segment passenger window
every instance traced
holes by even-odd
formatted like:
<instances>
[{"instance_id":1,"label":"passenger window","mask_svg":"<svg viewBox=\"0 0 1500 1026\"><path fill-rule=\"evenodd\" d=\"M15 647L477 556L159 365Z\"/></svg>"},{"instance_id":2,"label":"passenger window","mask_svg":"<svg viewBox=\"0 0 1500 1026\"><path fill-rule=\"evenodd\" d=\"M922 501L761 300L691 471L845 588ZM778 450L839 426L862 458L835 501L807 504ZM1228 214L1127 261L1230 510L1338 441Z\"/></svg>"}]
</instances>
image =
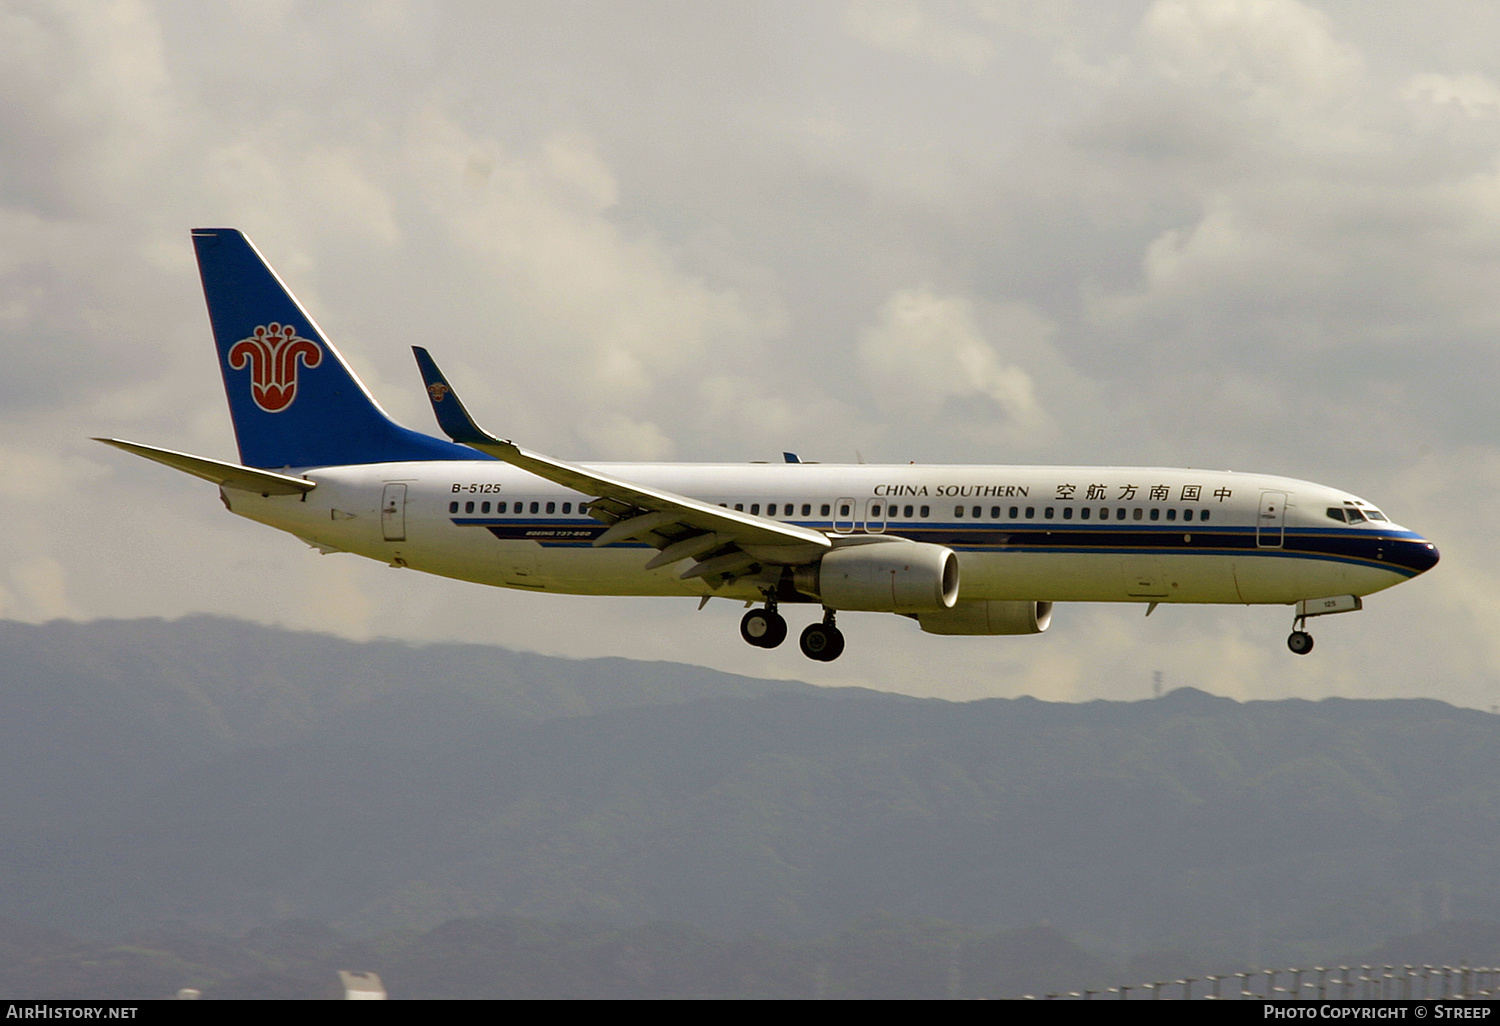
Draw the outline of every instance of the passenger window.
<instances>
[{"instance_id":1,"label":"passenger window","mask_svg":"<svg viewBox=\"0 0 1500 1026\"><path fill-rule=\"evenodd\" d=\"M481 504L481 513L487 514L490 512L491 502L486 501Z\"/></svg>"},{"instance_id":2,"label":"passenger window","mask_svg":"<svg viewBox=\"0 0 1500 1026\"><path fill-rule=\"evenodd\" d=\"M974 506L972 509L972 514L973 518L977 519L981 517L982 513L982 507L978 506Z\"/></svg>"},{"instance_id":3,"label":"passenger window","mask_svg":"<svg viewBox=\"0 0 1500 1026\"><path fill-rule=\"evenodd\" d=\"M744 503L736 503L734 507L736 511L744 511Z\"/></svg>"},{"instance_id":4,"label":"passenger window","mask_svg":"<svg viewBox=\"0 0 1500 1026\"><path fill-rule=\"evenodd\" d=\"M851 507L847 504L840 504L839 514L841 518L848 518L851 514Z\"/></svg>"},{"instance_id":5,"label":"passenger window","mask_svg":"<svg viewBox=\"0 0 1500 1026\"><path fill-rule=\"evenodd\" d=\"M956 506L954 512L955 518L962 518L964 515L964 507L960 506Z\"/></svg>"},{"instance_id":6,"label":"passenger window","mask_svg":"<svg viewBox=\"0 0 1500 1026\"><path fill-rule=\"evenodd\" d=\"M1193 509L1185 509L1183 512L1183 521L1193 521Z\"/></svg>"},{"instance_id":7,"label":"passenger window","mask_svg":"<svg viewBox=\"0 0 1500 1026\"><path fill-rule=\"evenodd\" d=\"M1072 519L1073 513L1073 507L1063 507L1062 519L1067 520Z\"/></svg>"},{"instance_id":8,"label":"passenger window","mask_svg":"<svg viewBox=\"0 0 1500 1026\"><path fill-rule=\"evenodd\" d=\"M1134 508L1132 515L1133 520L1139 521L1143 519L1143 509L1139 508Z\"/></svg>"},{"instance_id":9,"label":"passenger window","mask_svg":"<svg viewBox=\"0 0 1500 1026\"><path fill-rule=\"evenodd\" d=\"M502 514L507 512L507 502L499 502L496 506L497 513Z\"/></svg>"},{"instance_id":10,"label":"passenger window","mask_svg":"<svg viewBox=\"0 0 1500 1026\"><path fill-rule=\"evenodd\" d=\"M1116 520L1122 520L1126 519L1127 513L1127 509L1123 507L1117 509L1116 514Z\"/></svg>"},{"instance_id":11,"label":"passenger window","mask_svg":"<svg viewBox=\"0 0 1500 1026\"><path fill-rule=\"evenodd\" d=\"M1009 518L1013 520L1018 518L1019 512L1018 508L1013 506L1009 508Z\"/></svg>"},{"instance_id":12,"label":"passenger window","mask_svg":"<svg viewBox=\"0 0 1500 1026\"><path fill-rule=\"evenodd\" d=\"M1201 511L1200 516L1200 521L1208 521L1210 518L1211 510L1206 509Z\"/></svg>"},{"instance_id":13,"label":"passenger window","mask_svg":"<svg viewBox=\"0 0 1500 1026\"><path fill-rule=\"evenodd\" d=\"M904 506L903 517L909 519L913 517L914 511L914 507L910 505Z\"/></svg>"},{"instance_id":14,"label":"passenger window","mask_svg":"<svg viewBox=\"0 0 1500 1026\"><path fill-rule=\"evenodd\" d=\"M546 513L551 514L555 513L556 507L556 503L550 501L546 503Z\"/></svg>"},{"instance_id":15,"label":"passenger window","mask_svg":"<svg viewBox=\"0 0 1500 1026\"><path fill-rule=\"evenodd\" d=\"M1149 515L1149 519L1152 521L1158 521L1160 514L1160 508L1151 508Z\"/></svg>"},{"instance_id":16,"label":"passenger window","mask_svg":"<svg viewBox=\"0 0 1500 1026\"><path fill-rule=\"evenodd\" d=\"M804 503L802 506L802 516L809 516L811 513L811 503Z\"/></svg>"},{"instance_id":17,"label":"passenger window","mask_svg":"<svg viewBox=\"0 0 1500 1026\"><path fill-rule=\"evenodd\" d=\"M474 512L475 505L473 501L469 501L465 503L465 513L470 514Z\"/></svg>"},{"instance_id":18,"label":"passenger window","mask_svg":"<svg viewBox=\"0 0 1500 1026\"><path fill-rule=\"evenodd\" d=\"M1025 518L1029 520L1034 518L1034 507L1026 507L1025 512Z\"/></svg>"},{"instance_id":19,"label":"passenger window","mask_svg":"<svg viewBox=\"0 0 1500 1026\"><path fill-rule=\"evenodd\" d=\"M1169 508L1166 513L1166 517L1167 521L1175 521L1177 512L1175 508Z\"/></svg>"},{"instance_id":20,"label":"passenger window","mask_svg":"<svg viewBox=\"0 0 1500 1026\"><path fill-rule=\"evenodd\" d=\"M879 504L874 504L871 508L871 517L878 520L882 514L882 506Z\"/></svg>"},{"instance_id":21,"label":"passenger window","mask_svg":"<svg viewBox=\"0 0 1500 1026\"><path fill-rule=\"evenodd\" d=\"M455 514L458 512L459 504L457 501L449 502L449 514Z\"/></svg>"},{"instance_id":22,"label":"passenger window","mask_svg":"<svg viewBox=\"0 0 1500 1026\"><path fill-rule=\"evenodd\" d=\"M831 508L829 504L820 504L820 516L826 517L830 515Z\"/></svg>"},{"instance_id":23,"label":"passenger window","mask_svg":"<svg viewBox=\"0 0 1500 1026\"><path fill-rule=\"evenodd\" d=\"M759 515L760 509L760 503L753 503L750 508L751 515Z\"/></svg>"},{"instance_id":24,"label":"passenger window","mask_svg":"<svg viewBox=\"0 0 1500 1026\"><path fill-rule=\"evenodd\" d=\"M990 514L990 519L999 519L1001 515L1001 508L997 506L995 507L991 507Z\"/></svg>"},{"instance_id":25,"label":"passenger window","mask_svg":"<svg viewBox=\"0 0 1500 1026\"><path fill-rule=\"evenodd\" d=\"M1109 520L1109 509L1102 506L1099 510L1099 520Z\"/></svg>"},{"instance_id":26,"label":"passenger window","mask_svg":"<svg viewBox=\"0 0 1500 1026\"><path fill-rule=\"evenodd\" d=\"M929 517L930 513L930 507L925 505L921 507L919 513L921 518L925 518Z\"/></svg>"},{"instance_id":27,"label":"passenger window","mask_svg":"<svg viewBox=\"0 0 1500 1026\"><path fill-rule=\"evenodd\" d=\"M1091 513L1091 507L1080 507L1080 519L1085 520L1090 519Z\"/></svg>"},{"instance_id":28,"label":"passenger window","mask_svg":"<svg viewBox=\"0 0 1500 1026\"><path fill-rule=\"evenodd\" d=\"M1055 509L1054 507L1046 507L1044 510L1044 518L1049 520L1054 519Z\"/></svg>"},{"instance_id":29,"label":"passenger window","mask_svg":"<svg viewBox=\"0 0 1500 1026\"><path fill-rule=\"evenodd\" d=\"M571 514L572 510L572 506L571 502L565 502L562 507L562 513L567 514Z\"/></svg>"}]
</instances>

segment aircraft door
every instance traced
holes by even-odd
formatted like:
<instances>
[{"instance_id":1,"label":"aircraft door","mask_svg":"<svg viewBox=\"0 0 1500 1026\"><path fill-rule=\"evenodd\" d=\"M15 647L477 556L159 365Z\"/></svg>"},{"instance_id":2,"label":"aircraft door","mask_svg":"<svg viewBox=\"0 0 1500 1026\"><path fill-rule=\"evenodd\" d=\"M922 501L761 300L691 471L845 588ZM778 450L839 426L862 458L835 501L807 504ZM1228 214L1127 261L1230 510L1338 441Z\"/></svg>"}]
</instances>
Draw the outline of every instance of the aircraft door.
<instances>
[{"instance_id":1,"label":"aircraft door","mask_svg":"<svg viewBox=\"0 0 1500 1026\"><path fill-rule=\"evenodd\" d=\"M851 497L843 497L836 500L834 510L835 514L833 528L835 533L844 534L853 533L856 515L855 500Z\"/></svg>"},{"instance_id":2,"label":"aircraft door","mask_svg":"<svg viewBox=\"0 0 1500 1026\"><path fill-rule=\"evenodd\" d=\"M407 484L391 483L384 486L381 514L381 521L384 541L406 541L405 522L405 511L407 492Z\"/></svg>"},{"instance_id":3,"label":"aircraft door","mask_svg":"<svg viewBox=\"0 0 1500 1026\"><path fill-rule=\"evenodd\" d=\"M1257 525L1257 546L1263 548L1281 548L1284 540L1285 509L1289 493L1268 491L1262 493Z\"/></svg>"},{"instance_id":4,"label":"aircraft door","mask_svg":"<svg viewBox=\"0 0 1500 1026\"><path fill-rule=\"evenodd\" d=\"M865 502L864 528L867 533L881 533L885 531L888 515L888 505L884 499L872 499Z\"/></svg>"}]
</instances>

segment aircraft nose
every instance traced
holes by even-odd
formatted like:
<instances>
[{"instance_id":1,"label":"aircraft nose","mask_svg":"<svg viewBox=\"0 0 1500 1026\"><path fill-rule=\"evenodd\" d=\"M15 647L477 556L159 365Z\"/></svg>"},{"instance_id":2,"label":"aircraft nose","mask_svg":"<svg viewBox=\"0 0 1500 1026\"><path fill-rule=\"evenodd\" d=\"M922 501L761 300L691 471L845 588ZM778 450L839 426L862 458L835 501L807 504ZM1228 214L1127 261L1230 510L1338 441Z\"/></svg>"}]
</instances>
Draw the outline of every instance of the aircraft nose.
<instances>
[{"instance_id":1,"label":"aircraft nose","mask_svg":"<svg viewBox=\"0 0 1500 1026\"><path fill-rule=\"evenodd\" d=\"M1440 561L1440 554L1435 545L1421 538L1416 538L1406 544L1402 562L1418 574L1428 571Z\"/></svg>"}]
</instances>

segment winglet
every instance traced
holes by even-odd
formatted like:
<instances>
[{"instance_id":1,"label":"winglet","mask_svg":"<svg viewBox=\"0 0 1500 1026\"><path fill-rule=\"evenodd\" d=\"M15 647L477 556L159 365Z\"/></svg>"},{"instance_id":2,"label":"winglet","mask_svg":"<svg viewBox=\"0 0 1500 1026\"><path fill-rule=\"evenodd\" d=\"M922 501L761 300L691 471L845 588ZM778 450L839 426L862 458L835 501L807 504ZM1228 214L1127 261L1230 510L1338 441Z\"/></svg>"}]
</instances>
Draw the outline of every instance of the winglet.
<instances>
[{"instance_id":1,"label":"winglet","mask_svg":"<svg viewBox=\"0 0 1500 1026\"><path fill-rule=\"evenodd\" d=\"M474 446L509 444L491 435L477 425L458 396L426 349L419 346L412 346L413 352L419 367L430 402L440 427L454 442Z\"/></svg>"}]
</instances>

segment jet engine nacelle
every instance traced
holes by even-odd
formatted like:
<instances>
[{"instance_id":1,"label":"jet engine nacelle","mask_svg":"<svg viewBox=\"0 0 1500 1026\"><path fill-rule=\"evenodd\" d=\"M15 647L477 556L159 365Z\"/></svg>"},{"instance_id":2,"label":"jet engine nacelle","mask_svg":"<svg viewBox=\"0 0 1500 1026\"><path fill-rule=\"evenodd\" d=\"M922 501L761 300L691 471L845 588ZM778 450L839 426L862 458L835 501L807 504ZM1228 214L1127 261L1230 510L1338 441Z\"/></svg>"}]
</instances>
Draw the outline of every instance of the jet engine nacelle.
<instances>
[{"instance_id":1,"label":"jet engine nacelle","mask_svg":"<svg viewBox=\"0 0 1500 1026\"><path fill-rule=\"evenodd\" d=\"M948 609L917 614L916 618L924 632L941 635L1014 635L1042 633L1050 623L1053 603L1049 602L1011 601L966 601Z\"/></svg>"},{"instance_id":2,"label":"jet engine nacelle","mask_svg":"<svg viewBox=\"0 0 1500 1026\"><path fill-rule=\"evenodd\" d=\"M823 555L818 563L798 568L794 575L797 589L820 600L825 606L837 610L870 611L916 614L951 609L956 602L959 588L958 556L948 547L903 540L842 546Z\"/></svg>"}]
</instances>

